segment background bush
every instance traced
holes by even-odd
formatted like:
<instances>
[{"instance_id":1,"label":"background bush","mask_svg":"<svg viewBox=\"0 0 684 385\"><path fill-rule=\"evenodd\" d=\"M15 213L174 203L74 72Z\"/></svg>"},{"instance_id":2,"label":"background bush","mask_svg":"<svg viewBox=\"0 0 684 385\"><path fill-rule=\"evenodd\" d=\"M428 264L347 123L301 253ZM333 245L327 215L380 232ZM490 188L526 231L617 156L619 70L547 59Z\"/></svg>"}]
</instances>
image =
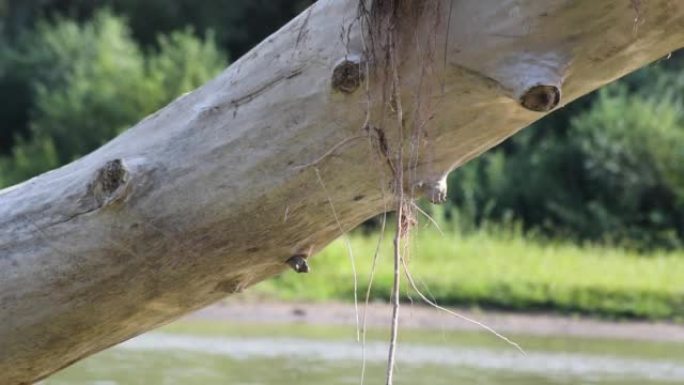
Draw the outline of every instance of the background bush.
<instances>
[{"instance_id":1,"label":"background bush","mask_svg":"<svg viewBox=\"0 0 684 385\"><path fill-rule=\"evenodd\" d=\"M2 50L2 78L5 84L14 84L13 88L3 88L0 92L2 99L12 100L12 93L19 89L25 111L15 110L5 111L5 115L16 115L7 120L20 124L14 127L2 124L7 142L4 157L0 159L0 181L5 185L15 183L73 160L97 148L120 132L167 103L180 94L191 90L213 77L226 66L225 54L217 48L211 36L204 40L197 38L190 28L159 37L157 47L144 54L142 48L134 41L124 20L107 11L101 11L83 23L60 17L52 21L38 21L33 29L25 31L12 46Z\"/></svg>"},{"instance_id":2,"label":"background bush","mask_svg":"<svg viewBox=\"0 0 684 385\"><path fill-rule=\"evenodd\" d=\"M614 244L640 249L659 247L668 248L680 247L684 234L684 124L681 95L681 75L660 65L656 65L590 95L569 111L561 110L542 120L503 145L452 174L449 183L453 204L465 222L480 225L486 221L520 221L525 228L554 236ZM634 85L643 81L645 86L641 88Z\"/></svg>"}]
</instances>

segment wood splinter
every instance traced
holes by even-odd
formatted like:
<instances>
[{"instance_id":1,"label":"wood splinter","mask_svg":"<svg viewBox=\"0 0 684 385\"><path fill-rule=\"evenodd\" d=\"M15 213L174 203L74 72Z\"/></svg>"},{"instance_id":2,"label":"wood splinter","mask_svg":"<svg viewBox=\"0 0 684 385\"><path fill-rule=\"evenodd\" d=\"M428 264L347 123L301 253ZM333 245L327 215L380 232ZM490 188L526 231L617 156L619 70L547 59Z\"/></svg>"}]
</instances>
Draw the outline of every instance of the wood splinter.
<instances>
[{"instance_id":1,"label":"wood splinter","mask_svg":"<svg viewBox=\"0 0 684 385\"><path fill-rule=\"evenodd\" d=\"M300 273L309 273L310 269L306 260L307 255L301 254L296 254L288 259L286 262L295 272Z\"/></svg>"},{"instance_id":2,"label":"wood splinter","mask_svg":"<svg viewBox=\"0 0 684 385\"><path fill-rule=\"evenodd\" d=\"M422 196L428 199L431 203L436 204L442 204L446 202L447 198L447 186L446 177L443 177L438 180L434 181L426 182L421 181L415 185L417 195Z\"/></svg>"}]
</instances>

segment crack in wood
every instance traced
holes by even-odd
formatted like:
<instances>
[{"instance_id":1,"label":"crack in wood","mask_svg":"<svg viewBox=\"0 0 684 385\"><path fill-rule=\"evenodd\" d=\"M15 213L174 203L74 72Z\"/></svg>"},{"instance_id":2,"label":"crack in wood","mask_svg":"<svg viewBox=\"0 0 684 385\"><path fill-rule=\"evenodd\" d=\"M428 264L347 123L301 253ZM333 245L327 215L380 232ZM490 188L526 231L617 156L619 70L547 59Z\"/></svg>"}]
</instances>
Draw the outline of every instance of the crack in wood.
<instances>
[{"instance_id":1,"label":"crack in wood","mask_svg":"<svg viewBox=\"0 0 684 385\"><path fill-rule=\"evenodd\" d=\"M253 90L242 96L237 98L230 101L230 105L235 108L234 117L237 113L237 110L240 106L250 102L265 92L274 87L281 82L286 80L291 79L301 74L305 68L304 66L300 66L286 73L278 75L274 78L263 84L257 87Z\"/></svg>"}]
</instances>

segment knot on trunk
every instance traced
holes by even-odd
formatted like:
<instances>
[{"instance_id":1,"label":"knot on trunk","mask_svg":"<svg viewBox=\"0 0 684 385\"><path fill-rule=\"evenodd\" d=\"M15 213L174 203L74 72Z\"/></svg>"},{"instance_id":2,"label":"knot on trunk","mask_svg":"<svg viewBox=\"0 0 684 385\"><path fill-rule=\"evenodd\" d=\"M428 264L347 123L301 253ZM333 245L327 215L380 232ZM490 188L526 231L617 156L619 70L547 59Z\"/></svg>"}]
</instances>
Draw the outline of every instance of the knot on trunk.
<instances>
[{"instance_id":1,"label":"knot on trunk","mask_svg":"<svg viewBox=\"0 0 684 385\"><path fill-rule=\"evenodd\" d=\"M94 200L98 208L104 207L116 201L120 201L125 198L128 193L128 189L129 173L121 159L115 159L107 162L97 171L94 179L89 186L89 193Z\"/></svg>"},{"instance_id":2,"label":"knot on trunk","mask_svg":"<svg viewBox=\"0 0 684 385\"><path fill-rule=\"evenodd\" d=\"M362 69L362 63L358 57L351 57L347 56L334 67L332 78L332 87L335 89L348 94L353 92L358 89L364 79L364 75Z\"/></svg>"}]
</instances>

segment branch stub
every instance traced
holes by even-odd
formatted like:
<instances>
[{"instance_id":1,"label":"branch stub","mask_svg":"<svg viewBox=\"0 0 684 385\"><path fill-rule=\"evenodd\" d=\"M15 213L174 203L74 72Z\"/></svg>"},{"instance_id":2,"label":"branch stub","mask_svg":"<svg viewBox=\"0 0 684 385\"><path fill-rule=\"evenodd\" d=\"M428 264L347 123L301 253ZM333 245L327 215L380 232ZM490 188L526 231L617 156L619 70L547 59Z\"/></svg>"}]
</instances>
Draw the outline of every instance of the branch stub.
<instances>
[{"instance_id":1,"label":"branch stub","mask_svg":"<svg viewBox=\"0 0 684 385\"><path fill-rule=\"evenodd\" d=\"M356 58L352 58L346 57L335 66L332 77L332 87L335 89L347 94L351 93L358 89L364 77L361 66L361 62Z\"/></svg>"},{"instance_id":2,"label":"branch stub","mask_svg":"<svg viewBox=\"0 0 684 385\"><path fill-rule=\"evenodd\" d=\"M306 260L306 256L302 254L297 254L288 259L286 262L292 269L298 273L309 273L310 269Z\"/></svg>"},{"instance_id":3,"label":"branch stub","mask_svg":"<svg viewBox=\"0 0 684 385\"><path fill-rule=\"evenodd\" d=\"M558 87L550 85L537 85L528 89L520 98L520 104L527 109L536 112L547 112L555 108L559 104L561 95L560 89Z\"/></svg>"}]
</instances>

